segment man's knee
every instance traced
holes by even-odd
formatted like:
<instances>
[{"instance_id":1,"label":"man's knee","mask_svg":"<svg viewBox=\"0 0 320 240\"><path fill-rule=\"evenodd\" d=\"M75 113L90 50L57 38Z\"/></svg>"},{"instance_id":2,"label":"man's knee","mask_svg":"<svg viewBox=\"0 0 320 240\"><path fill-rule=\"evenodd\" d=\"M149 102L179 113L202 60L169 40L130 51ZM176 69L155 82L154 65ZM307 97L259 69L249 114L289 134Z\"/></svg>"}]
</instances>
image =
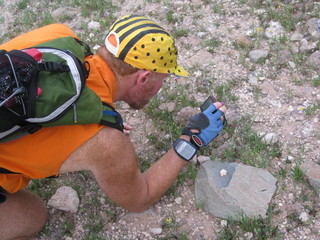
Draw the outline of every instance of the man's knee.
<instances>
[{"instance_id":1,"label":"man's knee","mask_svg":"<svg viewBox=\"0 0 320 240\"><path fill-rule=\"evenodd\" d=\"M37 234L43 227L46 222L47 218L47 212L46 207L44 203L40 198L33 194L27 191L21 190L19 192L12 194L8 194L5 202L0 204L0 239L12 239L22 237L31 237Z\"/></svg>"}]
</instances>

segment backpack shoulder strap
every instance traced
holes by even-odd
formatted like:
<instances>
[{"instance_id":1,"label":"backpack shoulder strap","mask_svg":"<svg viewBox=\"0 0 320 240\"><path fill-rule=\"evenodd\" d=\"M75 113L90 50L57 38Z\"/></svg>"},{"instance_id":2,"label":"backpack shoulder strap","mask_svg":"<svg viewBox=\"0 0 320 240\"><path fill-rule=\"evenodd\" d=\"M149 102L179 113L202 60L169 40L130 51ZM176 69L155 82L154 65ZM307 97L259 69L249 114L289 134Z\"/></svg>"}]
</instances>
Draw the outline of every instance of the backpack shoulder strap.
<instances>
[{"instance_id":1,"label":"backpack shoulder strap","mask_svg":"<svg viewBox=\"0 0 320 240\"><path fill-rule=\"evenodd\" d=\"M93 55L93 54L89 45L82 41L78 39L76 39L77 42L83 46L84 46L85 50L86 50L85 53L85 57L92 55Z\"/></svg>"},{"instance_id":2,"label":"backpack shoulder strap","mask_svg":"<svg viewBox=\"0 0 320 240\"><path fill-rule=\"evenodd\" d=\"M99 123L99 124L111 127L116 129L120 131L123 131L123 121L122 117L113 107L108 104L104 102L102 102L102 106L103 110L102 113L102 117Z\"/></svg>"}]
</instances>

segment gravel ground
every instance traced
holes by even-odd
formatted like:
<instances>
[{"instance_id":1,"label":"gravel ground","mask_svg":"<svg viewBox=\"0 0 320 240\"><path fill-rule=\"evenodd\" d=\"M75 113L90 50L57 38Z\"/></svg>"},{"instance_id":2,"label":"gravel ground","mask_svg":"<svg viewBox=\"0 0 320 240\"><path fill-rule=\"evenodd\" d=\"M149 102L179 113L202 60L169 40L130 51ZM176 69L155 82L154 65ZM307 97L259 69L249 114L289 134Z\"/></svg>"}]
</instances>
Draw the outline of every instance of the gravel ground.
<instances>
[{"instance_id":1,"label":"gravel ground","mask_svg":"<svg viewBox=\"0 0 320 240\"><path fill-rule=\"evenodd\" d=\"M175 1L138 0L130 1L113 2L114 9L105 9L105 18L135 13L148 16L160 22L176 36L176 44L179 50L179 60L181 65L186 67L193 76L189 79L170 79L165 83L168 89L187 84L193 96L199 103L206 98L209 91L214 92L215 86L231 84L231 93L237 99L226 104L229 110L227 117L232 122L247 114L254 116L253 129L260 134L275 133L282 152L267 168L278 178L278 189L272 201L272 226L277 226L281 235L278 239L320 239L320 223L319 196L310 186L307 181L297 182L294 176L295 167L305 161L320 162L320 139L319 106L320 102L319 69L307 65L308 60L320 47L320 36L313 36L308 27L307 22L313 18L320 18L320 2L311 0L297 1L228 0L212 1L199 1L187 0ZM144 213L130 213L116 206L103 196L90 174L85 173L67 175L55 180L44 180L39 183L32 183L31 189L39 188L45 200L49 198L60 185L69 185L77 190L81 200L79 211L75 214L67 213L48 207L50 214L49 223L37 239L219 239L257 239L253 232L242 232L235 238L222 237L221 232L226 222L209 214L198 208L194 198L194 185L192 180L188 180L174 189L173 193L165 195L160 201ZM7 34L14 29L18 29L16 18L27 9L34 13L45 11L56 14L58 21L71 25L78 34L86 34L86 38L93 47L100 42L91 39L103 33L101 29L87 28L90 22L104 22L92 14L83 18L78 7L74 5L75 1L66 1L64 6L58 5L51 1L45 6L39 1L26 1L27 7L20 10L15 4L24 1L1 1L4 10L1 14L1 30L0 37L4 40L15 33ZM154 126L144 111L132 111L123 103L119 108L128 123L134 126L131 136L140 159L152 159L155 147L149 145L148 134L152 133L162 136ZM266 36L276 32L277 28L270 29L272 22L280 22L283 27L283 37L277 40ZM267 56L261 61L255 62L249 52L257 49L267 51ZM288 6L291 11L291 19L300 19L291 26L290 19L286 19ZM199 82L207 88L206 92L197 91ZM37 26L37 25L21 27L22 32ZM280 175L278 169L285 169L286 175ZM61 13L72 15L68 18L61 18ZM312 61L315 65L320 66L319 58ZM156 156L163 154L159 151Z\"/></svg>"}]
</instances>

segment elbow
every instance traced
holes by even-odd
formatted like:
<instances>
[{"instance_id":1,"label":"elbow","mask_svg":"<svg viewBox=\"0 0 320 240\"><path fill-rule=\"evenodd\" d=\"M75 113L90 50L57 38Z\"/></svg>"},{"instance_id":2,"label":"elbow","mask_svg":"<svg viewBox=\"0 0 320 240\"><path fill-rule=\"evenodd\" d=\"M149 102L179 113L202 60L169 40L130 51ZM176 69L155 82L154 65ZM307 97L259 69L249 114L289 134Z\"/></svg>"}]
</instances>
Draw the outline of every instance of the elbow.
<instances>
[{"instance_id":1,"label":"elbow","mask_svg":"<svg viewBox=\"0 0 320 240\"><path fill-rule=\"evenodd\" d=\"M149 209L152 205L153 204L139 203L132 203L128 206L123 206L124 208L130 212L136 213L140 213L145 211Z\"/></svg>"}]
</instances>

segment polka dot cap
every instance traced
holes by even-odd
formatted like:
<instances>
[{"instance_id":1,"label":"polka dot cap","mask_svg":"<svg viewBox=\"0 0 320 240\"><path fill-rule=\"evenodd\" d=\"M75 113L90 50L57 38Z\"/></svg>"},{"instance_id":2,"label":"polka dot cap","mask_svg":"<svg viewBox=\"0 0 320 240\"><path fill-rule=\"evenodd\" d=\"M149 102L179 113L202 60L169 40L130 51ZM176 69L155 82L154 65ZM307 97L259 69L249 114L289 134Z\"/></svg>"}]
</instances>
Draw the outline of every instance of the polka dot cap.
<instances>
[{"instance_id":1,"label":"polka dot cap","mask_svg":"<svg viewBox=\"0 0 320 240\"><path fill-rule=\"evenodd\" d=\"M154 72L171 74L188 77L189 76L188 72L178 65L177 60L178 53L174 43L174 41L170 34L158 24L142 16L130 15L119 19L112 25L105 40L105 44L108 50L117 58L137 68L142 69L150 70Z\"/></svg>"}]
</instances>

